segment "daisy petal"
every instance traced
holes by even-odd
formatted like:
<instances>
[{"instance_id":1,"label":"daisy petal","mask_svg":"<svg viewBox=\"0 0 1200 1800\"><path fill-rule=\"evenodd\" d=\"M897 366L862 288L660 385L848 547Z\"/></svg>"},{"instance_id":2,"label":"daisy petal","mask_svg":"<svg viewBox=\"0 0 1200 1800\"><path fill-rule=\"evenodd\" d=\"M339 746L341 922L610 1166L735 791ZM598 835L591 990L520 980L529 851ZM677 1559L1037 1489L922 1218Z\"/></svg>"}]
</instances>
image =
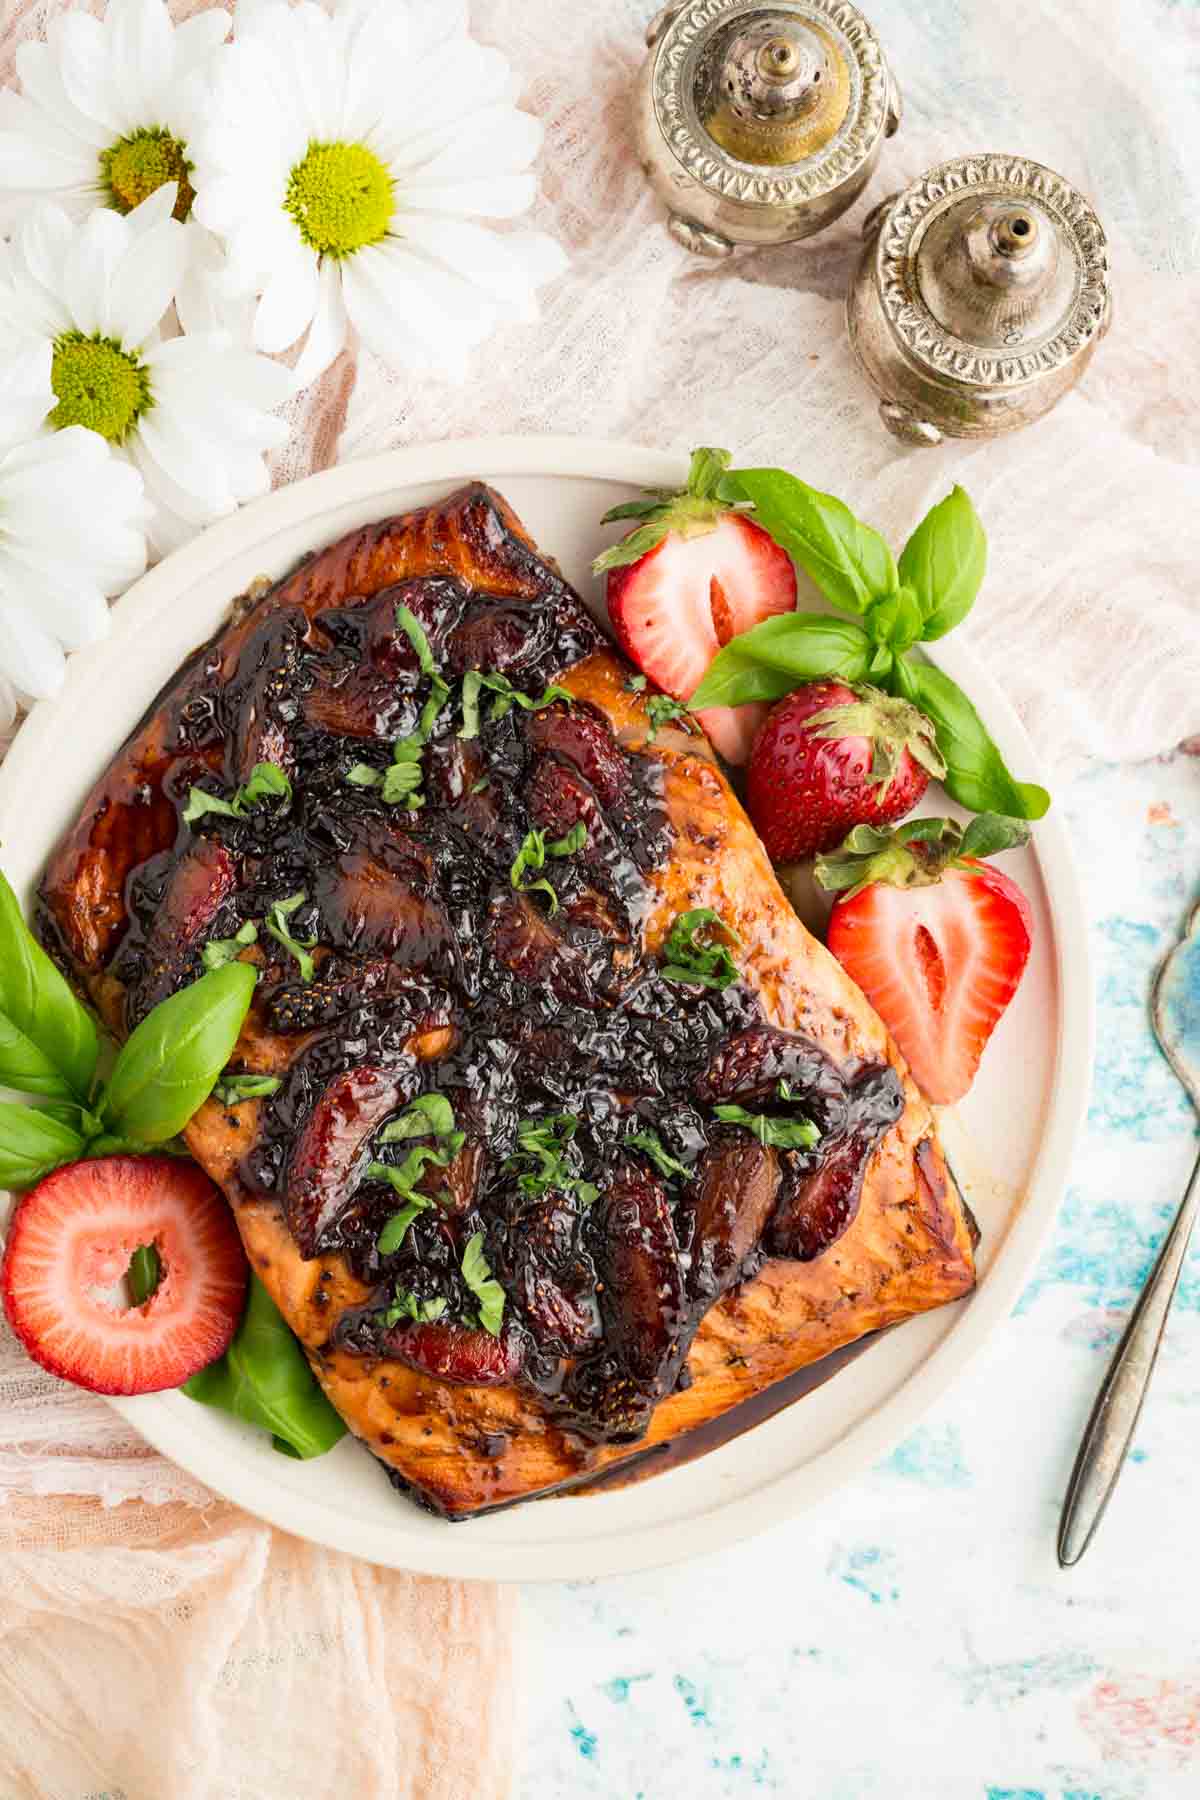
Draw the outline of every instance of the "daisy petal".
<instances>
[{"instance_id":1,"label":"daisy petal","mask_svg":"<svg viewBox=\"0 0 1200 1800\"><path fill-rule=\"evenodd\" d=\"M343 348L347 337L348 323L342 289L341 271L333 258L326 258L320 269L316 307L304 347L292 373L295 387L299 389L307 386L329 367Z\"/></svg>"},{"instance_id":2,"label":"daisy petal","mask_svg":"<svg viewBox=\"0 0 1200 1800\"><path fill-rule=\"evenodd\" d=\"M168 309L187 268L189 257L188 237L184 227L168 215L133 237L113 272L102 330L128 348L141 346Z\"/></svg>"},{"instance_id":3,"label":"daisy petal","mask_svg":"<svg viewBox=\"0 0 1200 1800\"><path fill-rule=\"evenodd\" d=\"M255 319L254 340L258 349L271 353L282 351L295 342L313 318L317 302L318 280L318 261L316 253L303 244L296 233L291 233L289 251L281 263L276 264L260 301Z\"/></svg>"},{"instance_id":4,"label":"daisy petal","mask_svg":"<svg viewBox=\"0 0 1200 1800\"><path fill-rule=\"evenodd\" d=\"M117 214L106 209L97 209L86 221L71 243L63 265L62 292L64 302L77 329L89 336L103 330L108 314L109 289L114 273L126 246L128 235L124 221Z\"/></svg>"},{"instance_id":5,"label":"daisy petal","mask_svg":"<svg viewBox=\"0 0 1200 1800\"><path fill-rule=\"evenodd\" d=\"M460 122L444 144L417 166L406 166L403 177L405 187L418 191L427 183L438 184L468 178L480 167L485 167L493 177L523 172L539 153L544 137L542 122L531 115L505 106L493 106L483 109L467 121Z\"/></svg>"},{"instance_id":6,"label":"daisy petal","mask_svg":"<svg viewBox=\"0 0 1200 1800\"><path fill-rule=\"evenodd\" d=\"M169 121L152 119L149 115L157 98L168 85L173 63L172 28L163 0L109 0L105 21L110 57L110 81L123 97L126 131L151 123L169 125Z\"/></svg>"},{"instance_id":7,"label":"daisy petal","mask_svg":"<svg viewBox=\"0 0 1200 1800\"><path fill-rule=\"evenodd\" d=\"M54 22L52 43L60 59L61 77L65 91L79 113L95 123L104 134L104 143L110 143L126 129L124 108L111 81L106 32L97 20L78 10L70 10Z\"/></svg>"},{"instance_id":8,"label":"daisy petal","mask_svg":"<svg viewBox=\"0 0 1200 1800\"><path fill-rule=\"evenodd\" d=\"M503 219L514 217L528 210L536 194L536 180L532 174L513 174L456 183L413 186L403 197L405 207L421 211Z\"/></svg>"},{"instance_id":9,"label":"daisy petal","mask_svg":"<svg viewBox=\"0 0 1200 1800\"><path fill-rule=\"evenodd\" d=\"M175 26L173 37L174 73L178 80L197 68L201 69L216 53L228 37L231 21L228 15L219 7L212 7Z\"/></svg>"},{"instance_id":10,"label":"daisy petal","mask_svg":"<svg viewBox=\"0 0 1200 1800\"><path fill-rule=\"evenodd\" d=\"M52 345L44 340L12 353L0 363L0 454L36 432L56 402L50 383Z\"/></svg>"},{"instance_id":11,"label":"daisy petal","mask_svg":"<svg viewBox=\"0 0 1200 1800\"><path fill-rule=\"evenodd\" d=\"M553 240L540 234L513 234L503 237L483 226L460 219L412 214L403 220L403 239L506 303L522 318L537 316L531 298L536 286L557 276L566 266L566 256Z\"/></svg>"},{"instance_id":12,"label":"daisy petal","mask_svg":"<svg viewBox=\"0 0 1200 1800\"><path fill-rule=\"evenodd\" d=\"M16 64L24 95L41 109L47 124L93 153L103 147L106 139L103 129L81 112L73 103L64 84L59 59L52 42L44 44L28 41L18 48Z\"/></svg>"},{"instance_id":13,"label":"daisy petal","mask_svg":"<svg viewBox=\"0 0 1200 1800\"><path fill-rule=\"evenodd\" d=\"M65 673L65 662L61 648L29 615L16 597L20 590L20 573L0 554L0 665L17 688L36 698L49 698L60 690Z\"/></svg>"}]
</instances>

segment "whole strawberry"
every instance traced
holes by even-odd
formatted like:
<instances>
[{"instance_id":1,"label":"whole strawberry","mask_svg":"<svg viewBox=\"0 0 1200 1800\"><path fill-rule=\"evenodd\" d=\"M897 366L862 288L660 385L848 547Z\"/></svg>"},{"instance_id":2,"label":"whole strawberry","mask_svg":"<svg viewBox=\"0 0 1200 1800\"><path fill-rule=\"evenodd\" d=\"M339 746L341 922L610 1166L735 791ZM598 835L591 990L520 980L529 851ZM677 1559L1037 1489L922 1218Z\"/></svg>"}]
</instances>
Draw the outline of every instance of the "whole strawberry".
<instances>
[{"instance_id":1,"label":"whole strawberry","mask_svg":"<svg viewBox=\"0 0 1200 1800\"><path fill-rule=\"evenodd\" d=\"M784 864L833 849L857 824L886 825L903 818L920 801L930 780L945 773L931 721L912 704L867 686L851 686L832 679L807 682L776 703L755 736L748 769L747 808L772 861Z\"/></svg>"}]
</instances>

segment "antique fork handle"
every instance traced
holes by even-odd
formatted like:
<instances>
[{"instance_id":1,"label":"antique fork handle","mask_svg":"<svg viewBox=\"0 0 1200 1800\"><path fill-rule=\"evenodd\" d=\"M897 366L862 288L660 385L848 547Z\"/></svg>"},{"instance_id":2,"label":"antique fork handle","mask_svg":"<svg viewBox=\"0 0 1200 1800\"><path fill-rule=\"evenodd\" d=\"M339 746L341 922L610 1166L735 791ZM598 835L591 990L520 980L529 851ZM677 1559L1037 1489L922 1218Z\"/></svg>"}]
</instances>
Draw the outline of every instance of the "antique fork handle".
<instances>
[{"instance_id":1,"label":"antique fork handle","mask_svg":"<svg viewBox=\"0 0 1200 1800\"><path fill-rule=\"evenodd\" d=\"M1135 1433L1200 1204L1200 1162L1198 1158L1174 1222L1128 1324L1096 1400L1074 1466L1063 1509L1057 1545L1060 1567L1077 1564L1091 1541L1115 1487Z\"/></svg>"}]
</instances>

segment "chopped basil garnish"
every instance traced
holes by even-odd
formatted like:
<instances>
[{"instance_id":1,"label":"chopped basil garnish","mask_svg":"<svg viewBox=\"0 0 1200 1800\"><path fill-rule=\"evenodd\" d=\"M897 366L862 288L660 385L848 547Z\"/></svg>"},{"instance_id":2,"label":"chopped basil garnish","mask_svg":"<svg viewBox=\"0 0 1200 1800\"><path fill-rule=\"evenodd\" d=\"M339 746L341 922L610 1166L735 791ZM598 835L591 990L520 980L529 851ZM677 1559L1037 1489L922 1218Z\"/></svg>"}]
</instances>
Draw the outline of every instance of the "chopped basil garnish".
<instances>
[{"instance_id":1,"label":"chopped basil garnish","mask_svg":"<svg viewBox=\"0 0 1200 1800\"><path fill-rule=\"evenodd\" d=\"M255 764L248 782L236 789L232 799L228 801L197 786L192 786L182 817L189 825L210 813L242 819L266 799L277 799L289 804L292 797L291 783L285 771L273 762Z\"/></svg>"},{"instance_id":2,"label":"chopped basil garnish","mask_svg":"<svg viewBox=\"0 0 1200 1800\"><path fill-rule=\"evenodd\" d=\"M572 1172L570 1147L577 1128L577 1119L569 1113L522 1120L518 1126L518 1148L505 1162L505 1169L520 1170L522 1163L533 1163L536 1167L519 1172L517 1185L521 1192L531 1198L539 1197L552 1188L575 1196L585 1205L589 1205L597 1198L599 1190L594 1184L582 1180Z\"/></svg>"},{"instance_id":3,"label":"chopped basil garnish","mask_svg":"<svg viewBox=\"0 0 1200 1800\"><path fill-rule=\"evenodd\" d=\"M543 891L549 896L551 916L558 912L559 905L557 894L548 879L529 881L525 880L526 871L543 869L547 857L563 858L575 853L586 845L588 836L586 827L580 820L560 839L547 843L544 831L535 828L526 835L510 871L511 884L514 889L526 892Z\"/></svg>"},{"instance_id":4,"label":"chopped basil garnish","mask_svg":"<svg viewBox=\"0 0 1200 1800\"><path fill-rule=\"evenodd\" d=\"M645 691L647 684L647 678L643 673L629 677L625 685L627 691L638 693Z\"/></svg>"},{"instance_id":5,"label":"chopped basil garnish","mask_svg":"<svg viewBox=\"0 0 1200 1800\"><path fill-rule=\"evenodd\" d=\"M722 944L700 943L698 935L705 927L722 930L735 945L741 945L737 933L712 909L695 909L677 916L663 947L663 974L666 979L682 983L695 983L718 989L726 988L738 979L738 970L727 947Z\"/></svg>"},{"instance_id":6,"label":"chopped basil garnish","mask_svg":"<svg viewBox=\"0 0 1200 1800\"><path fill-rule=\"evenodd\" d=\"M666 1149L657 1133L649 1130L642 1130L632 1134L626 1139L627 1143L642 1150L649 1156L659 1173L664 1177L678 1176L684 1179L691 1179L692 1171L686 1165L674 1158Z\"/></svg>"},{"instance_id":7,"label":"chopped basil garnish","mask_svg":"<svg viewBox=\"0 0 1200 1800\"><path fill-rule=\"evenodd\" d=\"M465 1135L455 1130L455 1116L450 1102L440 1093L430 1093L419 1096L411 1102L397 1118L384 1127L380 1135L380 1142L387 1143L401 1141L413 1137L429 1135L439 1138L457 1137L456 1149L460 1147Z\"/></svg>"},{"instance_id":8,"label":"chopped basil garnish","mask_svg":"<svg viewBox=\"0 0 1200 1800\"><path fill-rule=\"evenodd\" d=\"M490 723L505 718L515 704L527 711L539 710L560 698L571 704L573 697L569 691L556 684L551 684L536 698L516 688L507 677L501 674L470 670L464 675L462 685L462 723L458 736L467 740L477 738L480 726L480 695L482 690L490 691L494 696L488 715Z\"/></svg>"},{"instance_id":9,"label":"chopped basil garnish","mask_svg":"<svg viewBox=\"0 0 1200 1800\"><path fill-rule=\"evenodd\" d=\"M446 1313L447 1301L439 1296L420 1301L411 1293L396 1288L392 1302L379 1316L384 1328L390 1328L406 1319L421 1323L430 1323L438 1320Z\"/></svg>"},{"instance_id":10,"label":"chopped basil garnish","mask_svg":"<svg viewBox=\"0 0 1200 1800\"><path fill-rule=\"evenodd\" d=\"M473 795L480 793L488 789L490 785L490 777L484 776L472 784L469 793Z\"/></svg>"},{"instance_id":11,"label":"chopped basil garnish","mask_svg":"<svg viewBox=\"0 0 1200 1800\"><path fill-rule=\"evenodd\" d=\"M820 1139L820 1132L812 1121L800 1115L791 1120L775 1118L764 1114L754 1114L737 1105L723 1104L714 1107L714 1114L721 1122L740 1125L751 1131L763 1146L785 1149L804 1149L813 1147ZM780 1082L777 1090L779 1101L793 1104L801 1098L791 1090L786 1082Z\"/></svg>"},{"instance_id":12,"label":"chopped basil garnish","mask_svg":"<svg viewBox=\"0 0 1200 1800\"><path fill-rule=\"evenodd\" d=\"M504 1288L494 1278L483 1251L483 1232L476 1232L468 1242L463 1253L462 1266L463 1280L479 1302L479 1324L493 1337L499 1337L505 1302Z\"/></svg>"},{"instance_id":13,"label":"chopped basil garnish","mask_svg":"<svg viewBox=\"0 0 1200 1800\"><path fill-rule=\"evenodd\" d=\"M206 970L214 970L238 958L241 949L254 944L258 941L258 930L254 921L247 921L232 938L224 939L214 939L205 944L202 951L202 961Z\"/></svg>"},{"instance_id":14,"label":"chopped basil garnish","mask_svg":"<svg viewBox=\"0 0 1200 1800\"><path fill-rule=\"evenodd\" d=\"M687 704L663 695L653 695L646 701L646 713L651 725L646 740L647 744L653 743L661 727L668 722L691 716Z\"/></svg>"},{"instance_id":15,"label":"chopped basil garnish","mask_svg":"<svg viewBox=\"0 0 1200 1800\"><path fill-rule=\"evenodd\" d=\"M395 615L397 627L407 636L416 654L421 672L428 677L437 676L438 670L424 628L409 608L402 604L396 604Z\"/></svg>"},{"instance_id":16,"label":"chopped basil garnish","mask_svg":"<svg viewBox=\"0 0 1200 1800\"><path fill-rule=\"evenodd\" d=\"M213 1090L213 1097L229 1107L249 1099L267 1097L277 1092L281 1085L281 1078L274 1076L244 1073L229 1075L217 1083Z\"/></svg>"},{"instance_id":17,"label":"chopped basil garnish","mask_svg":"<svg viewBox=\"0 0 1200 1800\"><path fill-rule=\"evenodd\" d=\"M309 953L318 941L314 938L296 939L289 931L287 921L306 902L307 894L302 890L289 897L272 905L264 924L267 933L297 960L301 980L305 983L311 983L314 978L315 970L314 960Z\"/></svg>"}]
</instances>

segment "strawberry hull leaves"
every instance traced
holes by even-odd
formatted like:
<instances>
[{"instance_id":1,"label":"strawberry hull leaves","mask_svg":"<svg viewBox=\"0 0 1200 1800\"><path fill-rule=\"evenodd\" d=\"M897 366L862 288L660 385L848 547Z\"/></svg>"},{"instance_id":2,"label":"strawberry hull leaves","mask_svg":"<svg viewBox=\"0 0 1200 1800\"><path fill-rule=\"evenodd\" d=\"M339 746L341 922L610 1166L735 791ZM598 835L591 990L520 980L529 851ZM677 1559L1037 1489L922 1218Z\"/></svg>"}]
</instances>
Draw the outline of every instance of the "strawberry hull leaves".
<instances>
[{"instance_id":1,"label":"strawberry hull leaves","mask_svg":"<svg viewBox=\"0 0 1200 1800\"><path fill-rule=\"evenodd\" d=\"M897 568L883 539L839 502L780 470L729 471L720 487L723 496L753 504L754 516L836 608L859 615L862 623L800 611L776 616L735 637L717 654L688 702L692 710L779 700L804 682L827 677L871 685L916 704L932 721L946 772L943 782L951 796L969 809L1032 819L1042 818L1051 801L1045 788L1015 780L972 704L952 680L934 667L908 659L915 645L940 638L962 621L975 601L986 567L986 536L968 496L957 486L927 514L907 541Z\"/></svg>"}]
</instances>

